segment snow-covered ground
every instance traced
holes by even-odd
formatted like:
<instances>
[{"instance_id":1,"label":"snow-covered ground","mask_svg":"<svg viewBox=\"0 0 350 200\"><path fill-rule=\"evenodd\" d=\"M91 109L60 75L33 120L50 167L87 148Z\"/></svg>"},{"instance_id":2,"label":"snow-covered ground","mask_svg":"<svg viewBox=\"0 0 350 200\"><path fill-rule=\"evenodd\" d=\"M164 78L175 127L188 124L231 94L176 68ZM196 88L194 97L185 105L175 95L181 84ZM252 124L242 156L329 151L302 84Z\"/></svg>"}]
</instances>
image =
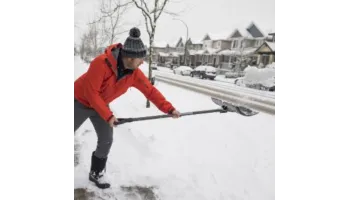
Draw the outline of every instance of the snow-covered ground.
<instances>
[{"instance_id":1,"label":"snow-covered ground","mask_svg":"<svg viewBox=\"0 0 350 200\"><path fill-rule=\"evenodd\" d=\"M236 79L237 78L225 78L225 75L217 75L215 79L216 81L220 81L221 82L234 84L234 83Z\"/></svg>"},{"instance_id":2,"label":"snow-covered ground","mask_svg":"<svg viewBox=\"0 0 350 200\"><path fill-rule=\"evenodd\" d=\"M171 118L125 124L114 129L114 140L107 164L107 176L110 180L112 188L104 190L98 189L88 181L88 174L90 166L91 152L95 149L97 137L91 123L88 119L75 134L75 138L80 147L79 163L75 168L75 188L86 188L104 199L122 199L124 194L120 189L119 185L134 185L157 186L159 199L170 200L204 200L208 199L229 200L249 200L253 199L266 200L274 199L275 178L274 173L275 156L274 145L275 138L274 131L275 121L274 116L261 113L252 117L245 117L232 113L218 114L220 113L192 116L188 116L178 119ZM218 108L211 102L210 97L160 82L156 82L156 86L175 107L182 112ZM163 114L153 105L148 110L145 106L146 101L143 95L136 89L130 88L126 94L110 104L111 108L118 117L132 117ZM75 63L75 78L86 71L88 66L76 58Z\"/></svg>"}]
</instances>

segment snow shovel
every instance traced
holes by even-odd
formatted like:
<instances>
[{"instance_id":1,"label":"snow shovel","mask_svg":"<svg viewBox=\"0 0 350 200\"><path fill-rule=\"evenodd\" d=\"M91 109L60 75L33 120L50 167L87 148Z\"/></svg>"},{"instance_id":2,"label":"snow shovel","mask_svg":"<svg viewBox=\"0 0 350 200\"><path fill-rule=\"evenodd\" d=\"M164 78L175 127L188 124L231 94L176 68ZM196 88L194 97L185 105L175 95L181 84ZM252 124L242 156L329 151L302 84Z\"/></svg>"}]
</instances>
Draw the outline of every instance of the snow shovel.
<instances>
[{"instance_id":1,"label":"snow shovel","mask_svg":"<svg viewBox=\"0 0 350 200\"><path fill-rule=\"evenodd\" d=\"M215 109L198 111L188 112L181 113L180 117L184 116L202 114L212 113L219 112L219 113L234 112L243 116L252 116L257 114L260 112L254 111L252 110L243 106L239 106L235 105L232 104L213 97L211 97L212 101L216 104L222 108L218 109ZM173 116L171 115L165 114L163 115L159 115L142 117L134 118L117 118L118 122L113 125L118 125L131 122L148 120L164 118L169 118Z\"/></svg>"}]
</instances>

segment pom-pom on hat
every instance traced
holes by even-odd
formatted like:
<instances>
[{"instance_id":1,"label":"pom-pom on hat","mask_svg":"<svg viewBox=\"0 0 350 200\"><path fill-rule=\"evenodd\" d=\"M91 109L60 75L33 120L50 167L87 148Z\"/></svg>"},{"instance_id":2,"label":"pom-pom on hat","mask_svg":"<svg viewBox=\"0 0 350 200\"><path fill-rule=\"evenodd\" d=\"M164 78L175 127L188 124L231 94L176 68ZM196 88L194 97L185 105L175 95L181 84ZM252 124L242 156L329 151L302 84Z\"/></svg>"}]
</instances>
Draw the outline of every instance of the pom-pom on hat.
<instances>
[{"instance_id":1,"label":"pom-pom on hat","mask_svg":"<svg viewBox=\"0 0 350 200\"><path fill-rule=\"evenodd\" d=\"M131 29L130 28L129 35L124 43L122 51L122 55L126 57L135 58L144 58L146 55L146 49L140 37L141 34L139 29L135 27Z\"/></svg>"}]
</instances>

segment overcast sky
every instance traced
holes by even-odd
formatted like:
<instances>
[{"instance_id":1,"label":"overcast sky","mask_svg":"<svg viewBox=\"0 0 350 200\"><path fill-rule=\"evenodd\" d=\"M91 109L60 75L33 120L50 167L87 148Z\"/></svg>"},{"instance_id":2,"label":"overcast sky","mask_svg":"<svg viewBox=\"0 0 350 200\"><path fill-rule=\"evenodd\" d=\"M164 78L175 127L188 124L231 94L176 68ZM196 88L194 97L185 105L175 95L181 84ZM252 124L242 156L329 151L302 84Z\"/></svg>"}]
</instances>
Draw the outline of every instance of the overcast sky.
<instances>
[{"instance_id":1,"label":"overcast sky","mask_svg":"<svg viewBox=\"0 0 350 200\"><path fill-rule=\"evenodd\" d=\"M224 34L232 32L235 28L244 29L253 21L263 33L266 34L271 31L275 31L275 0L172 0L176 2L167 4L166 9L173 12L180 12L178 18L186 22L189 30L189 37L198 40L202 39L206 33L213 34ZM186 37L186 28L184 24L176 20L172 20L173 17L163 13L157 23L156 36L155 40L159 43L168 43L171 45L177 41L181 37ZM75 17L74 22L77 26L75 29L75 43L80 43L80 37L87 28L86 24L97 16L99 11L99 4L100 0L74 0L79 2L75 6ZM141 24L140 28L141 32L141 37L145 44L148 44L148 38L144 23L144 19L140 12L137 8L131 8L123 18L123 22L127 24L123 29L129 29L134 25ZM127 36L126 34L120 36L119 42L123 43Z\"/></svg>"}]
</instances>

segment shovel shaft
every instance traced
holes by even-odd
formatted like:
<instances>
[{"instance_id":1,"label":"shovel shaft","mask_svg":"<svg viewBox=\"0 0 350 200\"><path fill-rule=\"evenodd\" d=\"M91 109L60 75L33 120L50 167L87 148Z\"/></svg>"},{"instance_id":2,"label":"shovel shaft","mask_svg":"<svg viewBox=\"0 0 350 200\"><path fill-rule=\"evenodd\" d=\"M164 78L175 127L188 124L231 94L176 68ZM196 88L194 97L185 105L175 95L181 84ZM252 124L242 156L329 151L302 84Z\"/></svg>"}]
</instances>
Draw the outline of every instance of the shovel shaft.
<instances>
[{"instance_id":1,"label":"shovel shaft","mask_svg":"<svg viewBox=\"0 0 350 200\"><path fill-rule=\"evenodd\" d=\"M199 111L189 112L181 113L181 116L191 115L204 114L218 112L223 113L228 112L222 109L214 109L212 110L207 110Z\"/></svg>"},{"instance_id":2,"label":"shovel shaft","mask_svg":"<svg viewBox=\"0 0 350 200\"><path fill-rule=\"evenodd\" d=\"M168 115L167 114L163 115L160 115L150 116L134 118L118 118L118 122L116 123L114 123L114 125L118 125L131 122L140 121L151 120L155 119L168 118L172 117L172 115ZM228 111L221 109L220 109L214 109L210 110L206 110L200 111L189 112L181 113L180 117L185 116L191 115L204 114L217 112L224 113Z\"/></svg>"}]
</instances>

